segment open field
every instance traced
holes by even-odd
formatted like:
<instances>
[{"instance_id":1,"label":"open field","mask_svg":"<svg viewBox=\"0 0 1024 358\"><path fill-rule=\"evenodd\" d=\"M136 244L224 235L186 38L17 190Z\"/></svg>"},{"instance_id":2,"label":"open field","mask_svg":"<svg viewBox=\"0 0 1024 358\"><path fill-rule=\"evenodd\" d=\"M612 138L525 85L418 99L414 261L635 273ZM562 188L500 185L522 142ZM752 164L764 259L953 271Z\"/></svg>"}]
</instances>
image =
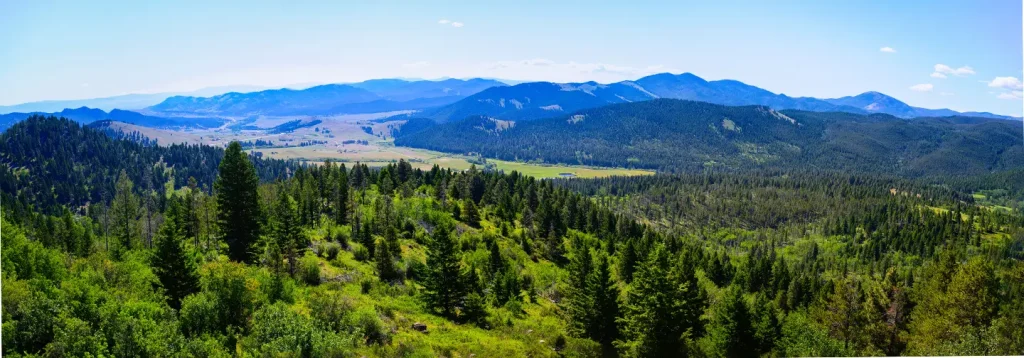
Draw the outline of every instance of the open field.
<instances>
[{"instance_id":1,"label":"open field","mask_svg":"<svg viewBox=\"0 0 1024 358\"><path fill-rule=\"evenodd\" d=\"M373 114L306 118L294 117L261 118L252 123L262 128L272 127L288 121L299 119L318 119L322 122L314 126L299 129L286 133L272 134L264 130L247 130L235 131L225 128L201 130L172 130L148 128L124 123L115 123L116 127L126 132L136 131L165 145L178 143L203 144L223 147L232 141L249 141L262 140L274 142L275 147L252 149L247 151L261 153L264 158L293 159L315 162L333 161L347 163L361 162L371 166L381 166L404 159L417 168L428 169L435 165L456 170L468 170L474 161L479 162L479 158L412 148L394 146L391 136L391 129L401 125L401 121L377 122L373 120L400 113ZM505 161L487 159L486 164L494 169L508 172L515 171L538 178L576 177L587 178L617 176L652 175L654 171L627 169L543 164ZM299 146L303 142L317 142L313 145ZM365 127L369 127L371 133L366 132Z\"/></svg>"},{"instance_id":2,"label":"open field","mask_svg":"<svg viewBox=\"0 0 1024 358\"><path fill-rule=\"evenodd\" d=\"M381 166L402 159L410 161L414 167L427 170L434 165L455 170L467 170L472 164L469 157L420 149L393 146L388 142L371 142L370 145L349 145L340 150L324 146L256 149L255 152L262 152L265 157L283 159L296 159L320 162L328 160L347 163L361 162L371 166ZM567 174L577 177L588 178L615 176L653 175L652 171L630 169L538 164L487 159L486 163L493 164L495 169L507 172L515 171L539 178L554 178Z\"/></svg>"}]
</instances>

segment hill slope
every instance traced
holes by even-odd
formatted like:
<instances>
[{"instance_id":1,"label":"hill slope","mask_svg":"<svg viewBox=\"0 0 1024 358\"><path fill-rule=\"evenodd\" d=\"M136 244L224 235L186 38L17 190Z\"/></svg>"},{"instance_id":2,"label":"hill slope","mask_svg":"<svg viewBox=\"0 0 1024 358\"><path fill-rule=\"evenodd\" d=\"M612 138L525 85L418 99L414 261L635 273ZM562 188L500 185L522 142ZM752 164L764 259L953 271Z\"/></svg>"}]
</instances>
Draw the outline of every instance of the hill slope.
<instances>
[{"instance_id":1,"label":"hill slope","mask_svg":"<svg viewBox=\"0 0 1024 358\"><path fill-rule=\"evenodd\" d=\"M786 166L808 169L842 169L910 175L941 174L969 174L1024 166L1024 152L1017 124L1007 121L960 117L905 120L885 115L860 115L837 112L776 111L764 106L731 107L699 102L661 99L650 101L621 104L581 111L572 115L532 121L509 122L486 116L476 116L415 131L404 131L395 144L443 151L464 153L473 152L505 160L539 160L545 162L608 166L622 166L668 170L697 170L709 166L740 168Z\"/></svg>"},{"instance_id":2,"label":"hill slope","mask_svg":"<svg viewBox=\"0 0 1024 358\"><path fill-rule=\"evenodd\" d=\"M195 178L200 186L212 187L223 152L223 148L190 145L146 146L132 141L111 139L102 130L87 127L65 118L34 116L16 124L0 135L0 189L6 202L16 197L18 201L40 208L51 208L61 204L76 207L91 202L109 200L115 191L114 183L123 169L138 188L149 187L161 192L168 181L179 187L187 185L190 177ZM253 158L260 176L268 180L281 176L290 164L279 160L265 160Z\"/></svg>"}]
</instances>

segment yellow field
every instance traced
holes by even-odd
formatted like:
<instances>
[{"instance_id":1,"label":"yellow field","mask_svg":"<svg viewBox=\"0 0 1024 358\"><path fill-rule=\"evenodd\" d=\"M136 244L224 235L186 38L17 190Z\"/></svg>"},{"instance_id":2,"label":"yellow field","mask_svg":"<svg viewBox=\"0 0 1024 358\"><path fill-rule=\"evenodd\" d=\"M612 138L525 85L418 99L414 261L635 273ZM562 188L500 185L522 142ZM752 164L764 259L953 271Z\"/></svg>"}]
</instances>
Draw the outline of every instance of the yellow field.
<instances>
[{"instance_id":1,"label":"yellow field","mask_svg":"<svg viewBox=\"0 0 1024 358\"><path fill-rule=\"evenodd\" d=\"M360 162L372 166L381 166L404 159L417 168L428 170L434 165L455 170L468 170L472 165L469 157L406 147L396 147L388 136L391 127L395 122L378 122L370 120L398 113L324 117L317 117L323 121L314 127L301 128L290 133L269 134L261 130L234 131L224 128L197 130L176 130L147 128L118 122L119 128L127 132L136 131L165 145L176 143L203 144L223 147L232 141L267 140L286 147L251 149L246 151L261 153L264 158L293 159L316 163L321 163L327 160L346 163ZM493 165L495 169L507 172L515 171L538 178L576 177L587 178L619 176L652 175L654 171L617 168L591 167L571 165L556 165L493 160L488 159L486 163ZM262 127L268 127L298 118L294 117L260 118L256 124ZM303 141L327 142L325 144L298 146ZM353 143L344 144L345 141L365 141L366 145ZM364 132L363 127L371 127L373 134Z\"/></svg>"},{"instance_id":2,"label":"yellow field","mask_svg":"<svg viewBox=\"0 0 1024 358\"><path fill-rule=\"evenodd\" d=\"M426 170L434 165L455 170L467 170L472 165L467 158L463 156L412 148L391 146L388 142L371 142L370 145L321 146L257 149L256 152L262 152L264 157L280 159L297 159L320 163L329 159L335 162L353 163L358 162L373 166L381 166L403 159L412 163L414 167ZM629 169L540 164L504 161L488 159L486 162L495 164L496 169L508 172L517 171L523 174L539 178L555 178L564 173L584 178L619 176L652 175L653 171Z\"/></svg>"}]
</instances>

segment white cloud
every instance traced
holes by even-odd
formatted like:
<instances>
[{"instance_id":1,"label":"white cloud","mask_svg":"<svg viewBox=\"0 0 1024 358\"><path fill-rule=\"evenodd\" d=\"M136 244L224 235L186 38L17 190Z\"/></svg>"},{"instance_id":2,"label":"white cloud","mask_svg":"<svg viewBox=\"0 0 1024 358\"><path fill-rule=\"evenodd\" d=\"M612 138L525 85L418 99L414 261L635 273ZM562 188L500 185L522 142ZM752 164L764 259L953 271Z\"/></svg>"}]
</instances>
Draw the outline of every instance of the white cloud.
<instances>
[{"instance_id":1,"label":"white cloud","mask_svg":"<svg viewBox=\"0 0 1024 358\"><path fill-rule=\"evenodd\" d=\"M934 67L934 71L939 74L961 76L972 75L976 72L969 66L965 66L958 68L953 68L947 65L943 64L936 64Z\"/></svg>"},{"instance_id":2,"label":"white cloud","mask_svg":"<svg viewBox=\"0 0 1024 358\"><path fill-rule=\"evenodd\" d=\"M419 62L407 63L402 65L403 68L412 69L418 69L430 66L430 63L425 61L417 61Z\"/></svg>"},{"instance_id":3,"label":"white cloud","mask_svg":"<svg viewBox=\"0 0 1024 358\"><path fill-rule=\"evenodd\" d=\"M944 79L948 77L947 76L943 74L938 72L935 72L930 75L930 76L934 78Z\"/></svg>"},{"instance_id":4,"label":"white cloud","mask_svg":"<svg viewBox=\"0 0 1024 358\"><path fill-rule=\"evenodd\" d=\"M1010 91L1012 92L1002 93L997 96L997 98L1001 99L1010 100L1019 100L1024 99L1024 92L1020 91Z\"/></svg>"},{"instance_id":5,"label":"white cloud","mask_svg":"<svg viewBox=\"0 0 1024 358\"><path fill-rule=\"evenodd\" d=\"M443 25L449 25L453 27L460 28L464 26L464 23L455 21L453 21L446 19L442 19L438 21L438 24Z\"/></svg>"},{"instance_id":6,"label":"white cloud","mask_svg":"<svg viewBox=\"0 0 1024 358\"><path fill-rule=\"evenodd\" d=\"M987 83L989 87L1001 88L1011 90L1019 90L1024 89L1024 85L1020 80L1015 77L996 77L991 81Z\"/></svg>"},{"instance_id":7,"label":"white cloud","mask_svg":"<svg viewBox=\"0 0 1024 358\"><path fill-rule=\"evenodd\" d=\"M895 53L898 52L894 49L890 47L883 47L879 49L881 52L890 53Z\"/></svg>"},{"instance_id":8,"label":"white cloud","mask_svg":"<svg viewBox=\"0 0 1024 358\"><path fill-rule=\"evenodd\" d=\"M914 91L921 92L927 92L932 90L934 86L931 84L916 84L918 85L911 86L909 89Z\"/></svg>"}]
</instances>

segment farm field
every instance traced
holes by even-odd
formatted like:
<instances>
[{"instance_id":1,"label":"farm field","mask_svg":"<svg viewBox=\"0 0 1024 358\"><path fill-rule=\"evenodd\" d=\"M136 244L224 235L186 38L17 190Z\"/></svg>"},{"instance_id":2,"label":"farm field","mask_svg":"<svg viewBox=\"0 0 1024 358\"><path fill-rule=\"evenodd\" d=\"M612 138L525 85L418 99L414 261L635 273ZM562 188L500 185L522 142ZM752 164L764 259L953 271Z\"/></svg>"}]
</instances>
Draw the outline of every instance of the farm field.
<instances>
[{"instance_id":1,"label":"farm field","mask_svg":"<svg viewBox=\"0 0 1024 358\"><path fill-rule=\"evenodd\" d=\"M434 165L455 170L467 170L475 162L480 164L481 158L406 147L394 146L391 130L400 126L402 121L390 121L382 122L377 120L397 113L386 113L342 116L261 118L251 123L261 128L269 128L292 120L321 120L317 124L282 133L272 133L266 130L233 130L226 128L198 130L176 130L148 128L131 124L116 122L112 124L113 128L126 132L136 132L155 140L162 145L177 144L203 144L223 147L232 141L249 142L260 140L272 142L274 147L247 149L247 152L261 153L264 158L293 159L310 162L323 162L328 160L345 163L364 163L370 166L382 166L403 159L420 169L429 169ZM630 169L531 163L486 159L485 164L493 169L508 172L515 171L538 178L576 177L581 178L592 178L618 176L653 175L654 171Z\"/></svg>"}]
</instances>

